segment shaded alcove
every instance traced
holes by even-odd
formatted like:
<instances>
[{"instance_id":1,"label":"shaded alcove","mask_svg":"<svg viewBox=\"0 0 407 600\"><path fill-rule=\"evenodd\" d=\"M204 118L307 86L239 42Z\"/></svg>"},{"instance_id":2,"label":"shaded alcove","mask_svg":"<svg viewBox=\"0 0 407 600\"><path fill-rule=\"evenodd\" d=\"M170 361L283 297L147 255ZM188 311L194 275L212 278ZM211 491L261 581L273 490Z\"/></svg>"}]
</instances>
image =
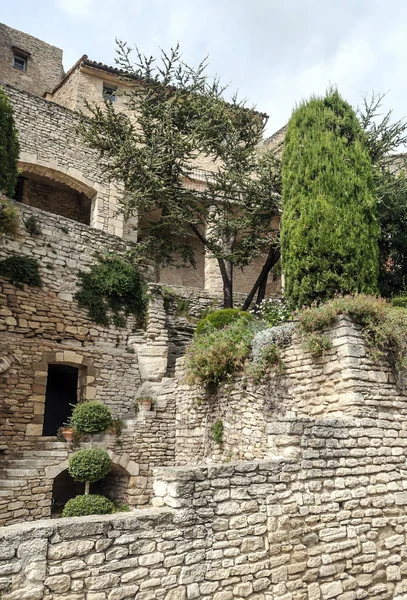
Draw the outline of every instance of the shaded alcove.
<instances>
[{"instance_id":1,"label":"shaded alcove","mask_svg":"<svg viewBox=\"0 0 407 600\"><path fill-rule=\"evenodd\" d=\"M76 496L84 493L85 485L84 483L75 482L67 470L63 470L54 480L53 485L52 498L51 515L56 516L60 515L64 506L68 500Z\"/></svg>"},{"instance_id":2,"label":"shaded alcove","mask_svg":"<svg viewBox=\"0 0 407 600\"><path fill-rule=\"evenodd\" d=\"M97 482L91 484L91 494L99 494L107 497L114 502L116 506L126 505L130 503L128 491L129 491L130 475L124 468L116 464L112 464L111 470L105 478Z\"/></svg>"},{"instance_id":3,"label":"shaded alcove","mask_svg":"<svg viewBox=\"0 0 407 600\"><path fill-rule=\"evenodd\" d=\"M43 429L42 436L52 436L56 435L59 428L66 424L78 399L78 395L79 369L70 365L62 364L49 364L46 390Z\"/></svg>"}]
</instances>

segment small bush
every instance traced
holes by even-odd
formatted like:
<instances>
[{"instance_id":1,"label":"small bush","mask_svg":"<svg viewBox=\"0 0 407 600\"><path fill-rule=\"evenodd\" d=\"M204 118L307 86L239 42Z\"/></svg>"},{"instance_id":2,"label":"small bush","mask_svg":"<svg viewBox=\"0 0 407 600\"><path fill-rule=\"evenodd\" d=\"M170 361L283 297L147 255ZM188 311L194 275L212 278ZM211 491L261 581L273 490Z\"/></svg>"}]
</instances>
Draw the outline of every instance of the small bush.
<instances>
[{"instance_id":1,"label":"small bush","mask_svg":"<svg viewBox=\"0 0 407 600\"><path fill-rule=\"evenodd\" d=\"M17 210L12 202L4 195L0 191L0 234L7 235L13 237L17 235L19 228L19 218Z\"/></svg>"},{"instance_id":2,"label":"small bush","mask_svg":"<svg viewBox=\"0 0 407 600\"><path fill-rule=\"evenodd\" d=\"M85 434L96 434L103 433L113 425L113 420L111 410L105 405L97 401L88 401L77 404L74 409L69 422L70 426L80 433Z\"/></svg>"},{"instance_id":3,"label":"small bush","mask_svg":"<svg viewBox=\"0 0 407 600\"><path fill-rule=\"evenodd\" d=\"M220 330L237 320L242 319L248 322L254 319L254 316L245 311L231 308L232 309L225 309L213 311L198 321L194 334L198 336L215 330Z\"/></svg>"},{"instance_id":4,"label":"small bush","mask_svg":"<svg viewBox=\"0 0 407 600\"><path fill-rule=\"evenodd\" d=\"M234 373L242 369L249 354L251 343L254 333L247 320L243 318L234 321L223 329L210 331L196 336L187 352L187 357L186 361L190 382L199 382L207 385L218 384L226 379Z\"/></svg>"},{"instance_id":5,"label":"small bush","mask_svg":"<svg viewBox=\"0 0 407 600\"><path fill-rule=\"evenodd\" d=\"M103 496L90 494L88 495L81 495L71 499L65 504L62 514L62 517L76 517L90 515L112 514L115 510L114 504L107 498Z\"/></svg>"},{"instance_id":6,"label":"small bush","mask_svg":"<svg viewBox=\"0 0 407 600\"><path fill-rule=\"evenodd\" d=\"M261 319L268 323L268 325L273 326L281 322L288 320L292 316L292 311L283 303L279 301L272 298L265 298L260 304L257 309L256 314Z\"/></svg>"},{"instance_id":7,"label":"small bush","mask_svg":"<svg viewBox=\"0 0 407 600\"><path fill-rule=\"evenodd\" d=\"M253 362L259 362L263 354L264 349L268 346L272 344L282 347L289 345L292 341L292 337L295 327L295 323L288 323L288 324L272 327L260 331L255 334L252 344L252 354Z\"/></svg>"},{"instance_id":8,"label":"small bush","mask_svg":"<svg viewBox=\"0 0 407 600\"><path fill-rule=\"evenodd\" d=\"M213 424L212 429L212 436L215 442L219 444L222 442L224 425L223 427L223 421L219 419Z\"/></svg>"},{"instance_id":9,"label":"small bush","mask_svg":"<svg viewBox=\"0 0 407 600\"><path fill-rule=\"evenodd\" d=\"M25 220L24 221L24 225L27 231L30 235L37 236L41 235L42 231L40 223L38 219L38 218L33 215L32 215Z\"/></svg>"},{"instance_id":10,"label":"small bush","mask_svg":"<svg viewBox=\"0 0 407 600\"><path fill-rule=\"evenodd\" d=\"M304 344L304 349L310 353L315 358L323 356L326 351L330 350L333 346L332 342L329 337L323 334L319 333L312 333L306 336L306 340Z\"/></svg>"},{"instance_id":11,"label":"small bush","mask_svg":"<svg viewBox=\"0 0 407 600\"><path fill-rule=\"evenodd\" d=\"M401 296L397 296L390 299L392 305L396 307L403 308L407 308L407 296L405 295L399 295Z\"/></svg>"},{"instance_id":12,"label":"small bush","mask_svg":"<svg viewBox=\"0 0 407 600\"><path fill-rule=\"evenodd\" d=\"M0 261L0 276L9 278L14 285L20 286L23 284L36 287L41 287L42 283L39 271L39 266L37 260L33 258L20 255L12 255L3 260Z\"/></svg>"},{"instance_id":13,"label":"small bush","mask_svg":"<svg viewBox=\"0 0 407 600\"><path fill-rule=\"evenodd\" d=\"M111 460L108 454L105 450L97 448L78 450L71 458L69 462L69 473L76 481L83 482L87 481L94 482L104 478L109 472L111 468Z\"/></svg>"},{"instance_id":14,"label":"small bush","mask_svg":"<svg viewBox=\"0 0 407 600\"><path fill-rule=\"evenodd\" d=\"M99 263L92 266L90 272L79 272L80 288L75 296L80 306L86 307L90 318L98 324L107 326L113 322L118 328L126 325L126 316L133 315L138 318L144 317L148 302L147 287L133 263L118 255L113 254L108 256L101 257Z\"/></svg>"},{"instance_id":15,"label":"small bush","mask_svg":"<svg viewBox=\"0 0 407 600\"><path fill-rule=\"evenodd\" d=\"M276 343L271 342L263 346L256 360L249 363L246 367L246 373L256 384L260 383L262 379L269 375L271 371L277 372L282 370L284 367L283 363L281 359L279 347Z\"/></svg>"}]
</instances>

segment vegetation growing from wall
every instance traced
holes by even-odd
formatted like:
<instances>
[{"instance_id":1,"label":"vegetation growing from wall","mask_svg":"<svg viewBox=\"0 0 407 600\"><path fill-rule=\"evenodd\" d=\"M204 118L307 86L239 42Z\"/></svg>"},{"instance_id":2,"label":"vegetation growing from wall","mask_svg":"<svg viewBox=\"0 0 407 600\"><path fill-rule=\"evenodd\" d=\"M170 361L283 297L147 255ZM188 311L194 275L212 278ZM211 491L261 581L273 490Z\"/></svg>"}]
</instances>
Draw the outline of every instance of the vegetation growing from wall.
<instances>
[{"instance_id":1,"label":"vegetation growing from wall","mask_svg":"<svg viewBox=\"0 0 407 600\"><path fill-rule=\"evenodd\" d=\"M42 282L39 270L39 265L36 259L22 255L12 255L0 261L0 277L5 277L10 279L12 283L18 287L20 287L24 284L36 287L42 287Z\"/></svg>"},{"instance_id":2,"label":"vegetation growing from wall","mask_svg":"<svg viewBox=\"0 0 407 600\"><path fill-rule=\"evenodd\" d=\"M143 319L145 315L148 301L147 292L147 287L142 277L138 272L134 263L123 257L112 254L99 257L99 262L92 266L90 272L79 272L80 288L75 296L80 306L86 307L90 318L98 324L107 326L112 323L118 327L124 327L127 316L132 315L138 319Z\"/></svg>"},{"instance_id":3,"label":"vegetation growing from wall","mask_svg":"<svg viewBox=\"0 0 407 600\"><path fill-rule=\"evenodd\" d=\"M222 329L237 320L243 319L248 322L254 319L254 316L247 312L231 308L233 309L227 309L212 311L198 321L195 330L195 335L201 335L216 330Z\"/></svg>"},{"instance_id":4,"label":"vegetation growing from wall","mask_svg":"<svg viewBox=\"0 0 407 600\"><path fill-rule=\"evenodd\" d=\"M315 300L324 301L339 293L377 293L378 267L378 240L379 230L376 218L376 207L371 160L364 144L363 131L351 106L342 99L336 90L329 90L324 98L314 98L301 104L293 113L289 123L284 145L283 162L283 211L281 240L286 296L293 307L309 305Z\"/></svg>"},{"instance_id":5,"label":"vegetation growing from wall","mask_svg":"<svg viewBox=\"0 0 407 600\"><path fill-rule=\"evenodd\" d=\"M40 223L38 219L35 215L31 215L31 216L24 220L24 225L28 233L33 236L37 236L41 235L42 231Z\"/></svg>"},{"instance_id":6,"label":"vegetation growing from wall","mask_svg":"<svg viewBox=\"0 0 407 600\"><path fill-rule=\"evenodd\" d=\"M14 205L5 195L0 192L0 234L9 235L7 236L14 237L17 235L19 228L19 218L17 210Z\"/></svg>"},{"instance_id":7,"label":"vegetation growing from wall","mask_svg":"<svg viewBox=\"0 0 407 600\"><path fill-rule=\"evenodd\" d=\"M212 436L214 440L216 443L221 444L223 437L223 431L224 427L223 422L220 418L213 424L212 429Z\"/></svg>"},{"instance_id":8,"label":"vegetation growing from wall","mask_svg":"<svg viewBox=\"0 0 407 600\"><path fill-rule=\"evenodd\" d=\"M339 296L324 304L302 310L298 314L301 331L307 336L323 332L332 326L337 320L339 315L347 315L355 322L361 325L363 334L366 340L369 351L373 359L387 358L398 375L403 375L407 367L407 311L396 307L384 299L362 294L352 296Z\"/></svg>"},{"instance_id":9,"label":"vegetation growing from wall","mask_svg":"<svg viewBox=\"0 0 407 600\"><path fill-rule=\"evenodd\" d=\"M18 175L17 161L19 154L19 147L17 130L15 126L11 104L0 85L0 191L9 197L13 197Z\"/></svg>"}]
</instances>

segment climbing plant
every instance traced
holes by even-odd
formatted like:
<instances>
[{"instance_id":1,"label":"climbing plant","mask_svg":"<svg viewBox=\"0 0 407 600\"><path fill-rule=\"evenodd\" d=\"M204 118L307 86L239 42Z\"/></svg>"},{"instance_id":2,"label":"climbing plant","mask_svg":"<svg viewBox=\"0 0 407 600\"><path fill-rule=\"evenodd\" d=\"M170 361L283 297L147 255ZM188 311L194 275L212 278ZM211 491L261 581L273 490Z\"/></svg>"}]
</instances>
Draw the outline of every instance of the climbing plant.
<instances>
[{"instance_id":1,"label":"climbing plant","mask_svg":"<svg viewBox=\"0 0 407 600\"><path fill-rule=\"evenodd\" d=\"M90 272L79 272L79 289L75 296L80 306L87 307L90 319L101 325L108 325L112 323L120 328L125 325L127 316L132 315L138 318L144 318L148 302L147 287L142 277L138 272L135 265L130 259L114 254L99 257L99 262L93 265Z\"/></svg>"},{"instance_id":2,"label":"climbing plant","mask_svg":"<svg viewBox=\"0 0 407 600\"><path fill-rule=\"evenodd\" d=\"M23 284L36 287L42 287L42 282L39 270L39 265L37 260L31 257L20 255L12 255L0 261L0 277L5 277L10 279L12 283L19 287Z\"/></svg>"},{"instance_id":3,"label":"climbing plant","mask_svg":"<svg viewBox=\"0 0 407 600\"><path fill-rule=\"evenodd\" d=\"M9 100L4 91L0 85L0 192L3 192L6 196L13 197L14 191L16 185L18 174L17 162L19 154L19 146L17 130L14 122L13 111Z\"/></svg>"}]
</instances>

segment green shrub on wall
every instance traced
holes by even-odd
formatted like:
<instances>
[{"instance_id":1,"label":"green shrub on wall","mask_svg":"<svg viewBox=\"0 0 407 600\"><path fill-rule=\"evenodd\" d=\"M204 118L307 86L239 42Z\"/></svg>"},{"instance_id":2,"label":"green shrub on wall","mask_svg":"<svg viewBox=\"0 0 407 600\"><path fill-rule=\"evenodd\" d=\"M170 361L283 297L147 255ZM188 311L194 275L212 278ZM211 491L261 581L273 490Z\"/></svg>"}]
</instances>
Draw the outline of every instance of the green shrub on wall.
<instances>
[{"instance_id":1,"label":"green shrub on wall","mask_svg":"<svg viewBox=\"0 0 407 600\"><path fill-rule=\"evenodd\" d=\"M87 495L81 495L71 499L66 504L62 513L62 517L74 517L90 515L111 514L115 511L115 506L109 499L103 496L89 494Z\"/></svg>"},{"instance_id":2,"label":"green shrub on wall","mask_svg":"<svg viewBox=\"0 0 407 600\"><path fill-rule=\"evenodd\" d=\"M42 283L39 271L39 265L37 260L33 258L21 255L12 255L3 260L0 261L0 277L5 277L10 279L12 283L19 287L23 284L36 287L41 287Z\"/></svg>"},{"instance_id":3,"label":"green shrub on wall","mask_svg":"<svg viewBox=\"0 0 407 600\"><path fill-rule=\"evenodd\" d=\"M111 410L105 405L97 401L88 401L77 404L74 409L69 421L69 425L75 429L79 434L96 434L103 433L113 425L113 420Z\"/></svg>"},{"instance_id":4,"label":"green shrub on wall","mask_svg":"<svg viewBox=\"0 0 407 600\"><path fill-rule=\"evenodd\" d=\"M253 320L254 316L247 312L237 309L229 308L231 309L224 309L213 311L198 321L195 330L195 335L201 335L208 332L222 329L237 320L242 319L247 322Z\"/></svg>"},{"instance_id":5,"label":"green shrub on wall","mask_svg":"<svg viewBox=\"0 0 407 600\"><path fill-rule=\"evenodd\" d=\"M70 459L68 469L70 474L76 481L83 482L94 482L104 478L109 472L111 468L111 460L108 454L105 450L98 448L91 448L77 451Z\"/></svg>"},{"instance_id":6,"label":"green shrub on wall","mask_svg":"<svg viewBox=\"0 0 407 600\"><path fill-rule=\"evenodd\" d=\"M17 235L19 228L19 218L17 210L12 202L4 195L0 191L0 234L8 235L9 236L14 237Z\"/></svg>"},{"instance_id":7,"label":"green shrub on wall","mask_svg":"<svg viewBox=\"0 0 407 600\"><path fill-rule=\"evenodd\" d=\"M137 272L135 264L123 257L113 254L99 258L100 262L93 265L90 272L79 272L80 288L75 296L80 306L86 307L90 318L96 323L106 326L113 322L118 327L125 325L127 316L132 315L138 318L144 318L148 302L147 287L141 275Z\"/></svg>"}]
</instances>

